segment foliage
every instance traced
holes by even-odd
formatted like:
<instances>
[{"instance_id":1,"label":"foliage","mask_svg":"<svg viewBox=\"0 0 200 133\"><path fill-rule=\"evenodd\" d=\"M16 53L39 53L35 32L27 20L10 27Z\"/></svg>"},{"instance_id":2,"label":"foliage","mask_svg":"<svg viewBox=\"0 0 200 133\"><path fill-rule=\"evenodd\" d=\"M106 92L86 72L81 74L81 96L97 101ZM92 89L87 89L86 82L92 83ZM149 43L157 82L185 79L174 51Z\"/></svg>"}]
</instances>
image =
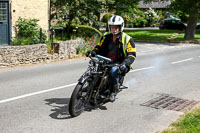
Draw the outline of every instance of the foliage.
<instances>
[{"instance_id":1,"label":"foliage","mask_svg":"<svg viewBox=\"0 0 200 133\"><path fill-rule=\"evenodd\" d=\"M48 40L45 42L47 47L47 51L50 52L51 48L52 40L48 39L50 40ZM55 37L53 42L58 42L62 40L57 40L57 37L56 39Z\"/></svg>"},{"instance_id":2,"label":"foliage","mask_svg":"<svg viewBox=\"0 0 200 133\"><path fill-rule=\"evenodd\" d=\"M184 38L189 39L193 39L195 36L195 31L196 25L198 21L198 19L200 16L200 1L198 0L172 0L172 2L170 6L172 11L176 12L180 10L183 13L189 14L189 19L188 19L186 32Z\"/></svg>"},{"instance_id":3,"label":"foliage","mask_svg":"<svg viewBox=\"0 0 200 133\"><path fill-rule=\"evenodd\" d=\"M177 121L171 124L171 126L174 128L168 129L163 131L162 133L199 133L200 131L200 108L198 108L194 110L193 111L186 114L180 119Z\"/></svg>"},{"instance_id":4,"label":"foliage","mask_svg":"<svg viewBox=\"0 0 200 133\"><path fill-rule=\"evenodd\" d=\"M127 0L51 0L52 5L52 13L53 11L52 18L58 19L60 24L61 23L66 22L67 26L66 26L68 34L71 30L72 30L70 26L73 23L80 25L88 25L93 27L98 28L101 26L106 25L105 23L100 22L100 13L104 13L110 11L116 10L116 14L118 15L123 12L132 8L136 5L139 0L131 0L133 1Z\"/></svg>"},{"instance_id":5,"label":"foliage","mask_svg":"<svg viewBox=\"0 0 200 133\"><path fill-rule=\"evenodd\" d=\"M164 14L167 12L163 10L157 10L156 12L158 16L158 20L160 20L164 19Z\"/></svg>"},{"instance_id":6,"label":"foliage","mask_svg":"<svg viewBox=\"0 0 200 133\"><path fill-rule=\"evenodd\" d=\"M171 0L171 2L170 9L175 12L179 11L179 10L183 12L184 13L185 13L189 14L194 12L195 9L196 11L196 8L198 8L199 10L200 6L199 2L200 2L199 0ZM197 6L198 7L194 7L194 5L198 4L197 5Z\"/></svg>"},{"instance_id":7,"label":"foliage","mask_svg":"<svg viewBox=\"0 0 200 133\"><path fill-rule=\"evenodd\" d=\"M19 20L18 18L16 26L17 30L17 34L18 36L29 37L33 37L36 32L37 32L39 28L37 24L37 22L40 20L34 19L27 19L19 17Z\"/></svg>"},{"instance_id":8,"label":"foliage","mask_svg":"<svg viewBox=\"0 0 200 133\"><path fill-rule=\"evenodd\" d=\"M12 41L12 45L15 45L13 46L18 45L30 45L31 43L31 38L26 37L22 37L19 36L15 37Z\"/></svg>"},{"instance_id":9,"label":"foliage","mask_svg":"<svg viewBox=\"0 0 200 133\"><path fill-rule=\"evenodd\" d=\"M139 17L135 19L134 25L137 27L143 27L147 24L147 20L143 17Z\"/></svg>"},{"instance_id":10,"label":"foliage","mask_svg":"<svg viewBox=\"0 0 200 133\"><path fill-rule=\"evenodd\" d=\"M65 30L65 28L61 29L63 28L58 28L54 27L54 41L56 39L57 40L64 41L69 39L67 34L68 34Z\"/></svg>"},{"instance_id":11,"label":"foliage","mask_svg":"<svg viewBox=\"0 0 200 133\"><path fill-rule=\"evenodd\" d=\"M114 7L115 11L116 9L116 14L119 15L123 13L130 13L132 9L133 9L139 4L137 3L141 0L115 0Z\"/></svg>"},{"instance_id":12,"label":"foliage","mask_svg":"<svg viewBox=\"0 0 200 133\"><path fill-rule=\"evenodd\" d=\"M51 49L51 45L52 41L50 40L48 40L46 41L47 51L50 51Z\"/></svg>"},{"instance_id":13,"label":"foliage","mask_svg":"<svg viewBox=\"0 0 200 133\"><path fill-rule=\"evenodd\" d=\"M108 7L113 4L114 0L51 0L51 1L53 5L53 11L55 11L55 12L52 17L55 17L63 19L64 18L63 22L64 21L68 21L68 27L72 22L72 21L77 24L86 24L92 26L98 26L99 18L100 17L98 17L100 13L106 12L108 11Z\"/></svg>"},{"instance_id":14,"label":"foliage","mask_svg":"<svg viewBox=\"0 0 200 133\"><path fill-rule=\"evenodd\" d=\"M188 14L183 12L184 11L178 10L180 11L175 12L173 16L177 18L180 18L182 22L187 23L189 18L189 15Z\"/></svg>"},{"instance_id":15,"label":"foliage","mask_svg":"<svg viewBox=\"0 0 200 133\"><path fill-rule=\"evenodd\" d=\"M141 27L148 26L152 26L157 23L160 17L158 15L154 10L150 8L145 12L140 10L137 5L138 1L136 0L133 1L135 2L131 1L126 1L128 5L121 6L121 4L117 7L120 9L116 9L116 14L118 14L124 17L125 21L125 25L126 27L130 27L130 25L134 25L134 27ZM123 9L123 7L125 7L128 9ZM162 16L162 14L159 15Z\"/></svg>"},{"instance_id":16,"label":"foliage","mask_svg":"<svg viewBox=\"0 0 200 133\"><path fill-rule=\"evenodd\" d=\"M141 11L136 5L132 5L133 8L126 9L125 13L124 11L118 11L119 15L123 16L125 21L125 26L128 27L133 27L131 26L137 27L152 26L158 22L159 18L158 14L152 9L150 8L145 12ZM161 14L160 15L161 17Z\"/></svg>"},{"instance_id":17,"label":"foliage","mask_svg":"<svg viewBox=\"0 0 200 133\"><path fill-rule=\"evenodd\" d=\"M159 17L155 11L153 10L155 9L149 8L145 13L145 19L147 22L147 26L154 26L152 25L156 24L157 20L158 22Z\"/></svg>"},{"instance_id":18,"label":"foliage","mask_svg":"<svg viewBox=\"0 0 200 133\"><path fill-rule=\"evenodd\" d=\"M70 29L70 25L73 23L81 25L87 25L95 27L98 27L106 24L100 23L99 19L100 13L107 12L112 10L116 11L115 14L123 16L126 22L125 23L127 27L131 25L138 26L140 27L145 25L150 26L151 26L157 23L156 19L160 19L163 18L160 13L156 18L156 14L155 11L151 10L147 11L145 16L144 14L143 14L139 11L137 11L137 6L136 6L140 0L85 0L51 0L53 4L53 12L54 12L53 16L57 18L63 23L62 21L65 21L67 25L67 32L69 33ZM171 8L173 12L174 10L175 15L180 17L183 21L187 21L187 17L189 19L188 23L188 27L186 31L186 35L190 35L187 37L191 38L194 36L195 32L195 25L198 19L197 16L200 16L199 14L200 6L200 1L198 0L171 0ZM145 0L143 2L159 1L161 0ZM167 0L162 0L163 1L169 1Z\"/></svg>"},{"instance_id":19,"label":"foliage","mask_svg":"<svg viewBox=\"0 0 200 133\"><path fill-rule=\"evenodd\" d=\"M85 38L90 37L94 35L96 35L98 37L102 35L102 33L100 31L93 27L86 25L70 25L72 26L74 30L73 29L74 33L73 32L74 36L76 33L76 37L84 37Z\"/></svg>"},{"instance_id":20,"label":"foliage","mask_svg":"<svg viewBox=\"0 0 200 133\"><path fill-rule=\"evenodd\" d=\"M102 22L107 23L108 23L109 19L113 16L112 15L111 13L108 13L104 15L102 19Z\"/></svg>"},{"instance_id":21,"label":"foliage","mask_svg":"<svg viewBox=\"0 0 200 133\"><path fill-rule=\"evenodd\" d=\"M97 36L97 37L102 35L102 33L97 29L93 27L87 25L83 25L71 24L70 29L72 29L68 32L65 26L63 29L59 28L56 28L55 26L55 32L54 39L58 40L63 41L70 39L73 39L79 37L87 38L93 36L93 35ZM69 34L71 35L69 39Z\"/></svg>"},{"instance_id":22,"label":"foliage","mask_svg":"<svg viewBox=\"0 0 200 133\"><path fill-rule=\"evenodd\" d=\"M107 23L101 22L99 23L99 27L106 27L107 25Z\"/></svg>"},{"instance_id":23,"label":"foliage","mask_svg":"<svg viewBox=\"0 0 200 133\"><path fill-rule=\"evenodd\" d=\"M198 0L171 0L171 3L170 7L171 11L175 12L173 13L180 11L183 13L185 13L189 15L189 18L187 23L187 27L184 38L191 39L193 39L195 34L195 28L196 24L199 19L200 15L200 1ZM160 0L144 0L144 2L158 1ZM167 0L161 0L164 1L169 1Z\"/></svg>"},{"instance_id":24,"label":"foliage","mask_svg":"<svg viewBox=\"0 0 200 133\"><path fill-rule=\"evenodd\" d=\"M119 15L123 17L125 22L125 27L129 27L129 25L133 24L135 19L134 11L136 10L135 7L134 9L130 9L125 12L120 12L120 14Z\"/></svg>"},{"instance_id":25,"label":"foliage","mask_svg":"<svg viewBox=\"0 0 200 133\"><path fill-rule=\"evenodd\" d=\"M196 29L196 34L200 34L200 29L198 29L197 31Z\"/></svg>"},{"instance_id":26,"label":"foliage","mask_svg":"<svg viewBox=\"0 0 200 133\"><path fill-rule=\"evenodd\" d=\"M17 21L16 27L17 33L17 35L15 39L14 37L13 44L14 45L25 45L36 44L40 42L40 29L38 24L36 23L40 20L34 19L28 19L22 18L20 17ZM42 43L44 43L47 37L46 34L42 33ZM28 44L25 44L26 43Z\"/></svg>"},{"instance_id":27,"label":"foliage","mask_svg":"<svg viewBox=\"0 0 200 133\"><path fill-rule=\"evenodd\" d=\"M122 12L120 15L124 17L125 22L125 26L128 27L133 27L131 26L138 27L144 27L146 25L147 21L145 18L144 12L143 12L136 7L135 8L131 8L128 10L126 11L128 12Z\"/></svg>"},{"instance_id":28,"label":"foliage","mask_svg":"<svg viewBox=\"0 0 200 133\"><path fill-rule=\"evenodd\" d=\"M85 53L89 50L93 50L96 45L96 42L99 42L99 38L98 38L94 36L93 36L88 39L86 39L83 45L79 45L77 50L77 54L84 56L85 56Z\"/></svg>"}]
</instances>

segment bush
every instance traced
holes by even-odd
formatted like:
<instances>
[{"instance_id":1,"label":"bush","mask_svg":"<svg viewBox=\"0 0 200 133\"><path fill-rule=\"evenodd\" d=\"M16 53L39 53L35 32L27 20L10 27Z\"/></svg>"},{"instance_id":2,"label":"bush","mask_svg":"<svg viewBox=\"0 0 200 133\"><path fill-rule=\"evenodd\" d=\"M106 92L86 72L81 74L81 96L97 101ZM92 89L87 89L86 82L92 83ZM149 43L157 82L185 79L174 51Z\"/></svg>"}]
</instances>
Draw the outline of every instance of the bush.
<instances>
[{"instance_id":1,"label":"bush","mask_svg":"<svg viewBox=\"0 0 200 133\"><path fill-rule=\"evenodd\" d=\"M134 25L133 22L134 24L134 20L132 16L131 15L133 14L126 14L125 16L124 14L125 27L132 27L129 25Z\"/></svg>"},{"instance_id":2,"label":"bush","mask_svg":"<svg viewBox=\"0 0 200 133\"><path fill-rule=\"evenodd\" d=\"M150 9L146 11L145 14L145 18L147 22L146 24L147 26L151 26L156 25L157 22L159 18L158 14L153 10L155 9L149 8Z\"/></svg>"},{"instance_id":3,"label":"bush","mask_svg":"<svg viewBox=\"0 0 200 133\"><path fill-rule=\"evenodd\" d=\"M24 19L20 17L19 18L17 21L16 27L17 29L17 34L18 36L29 37L33 37L35 35L39 28L37 24L37 22L40 20L34 19Z\"/></svg>"},{"instance_id":4,"label":"bush","mask_svg":"<svg viewBox=\"0 0 200 133\"><path fill-rule=\"evenodd\" d=\"M82 37L87 38L95 35L97 37L102 36L102 33L97 29L87 25L71 25L73 29L74 35L74 36L78 37Z\"/></svg>"},{"instance_id":5,"label":"bush","mask_svg":"<svg viewBox=\"0 0 200 133\"><path fill-rule=\"evenodd\" d=\"M106 27L107 25L107 23L101 22L99 22L99 27Z\"/></svg>"},{"instance_id":6,"label":"bush","mask_svg":"<svg viewBox=\"0 0 200 133\"><path fill-rule=\"evenodd\" d=\"M85 40L84 44L78 46L77 50L77 54L82 55L80 56L85 56L85 53L89 50L93 50L96 45L96 43L100 41L100 39L95 37L96 36L94 36L90 37L90 38Z\"/></svg>"},{"instance_id":7,"label":"bush","mask_svg":"<svg viewBox=\"0 0 200 133\"><path fill-rule=\"evenodd\" d=\"M112 16L112 14L108 13L104 15L102 19L102 22L107 23L108 23L109 20Z\"/></svg>"},{"instance_id":8,"label":"bush","mask_svg":"<svg viewBox=\"0 0 200 133\"><path fill-rule=\"evenodd\" d=\"M134 25L137 27L144 27L146 25L147 21L145 18L141 17L137 18L136 17Z\"/></svg>"},{"instance_id":9,"label":"bush","mask_svg":"<svg viewBox=\"0 0 200 133\"><path fill-rule=\"evenodd\" d=\"M18 37L20 36L16 37L12 40L12 45L30 45L31 43L31 39L26 37Z\"/></svg>"},{"instance_id":10,"label":"bush","mask_svg":"<svg viewBox=\"0 0 200 133\"><path fill-rule=\"evenodd\" d=\"M126 11L128 12L123 12L120 14L118 15L123 16L125 23L125 27L132 27L130 28L135 27L144 27L146 25L147 21L145 18L145 16L144 12L140 10L136 7L128 10Z\"/></svg>"},{"instance_id":11,"label":"bush","mask_svg":"<svg viewBox=\"0 0 200 133\"><path fill-rule=\"evenodd\" d=\"M179 11L175 13L174 12L174 17L179 18L180 18L182 22L187 23L189 18L189 15L185 13L181 12L183 11Z\"/></svg>"},{"instance_id":12,"label":"bush","mask_svg":"<svg viewBox=\"0 0 200 133\"><path fill-rule=\"evenodd\" d=\"M24 17L24 19L20 17L17 21L16 27L17 33L17 34L16 38L14 38L12 43L14 44L12 45L27 45L40 43L40 29L37 23L40 20L34 19L25 19ZM42 33L42 43L45 43L47 37L46 34ZM28 44L25 44L26 43Z\"/></svg>"},{"instance_id":13,"label":"bush","mask_svg":"<svg viewBox=\"0 0 200 133\"><path fill-rule=\"evenodd\" d=\"M200 29L198 29L197 31L196 29L196 34L200 34Z\"/></svg>"}]
</instances>

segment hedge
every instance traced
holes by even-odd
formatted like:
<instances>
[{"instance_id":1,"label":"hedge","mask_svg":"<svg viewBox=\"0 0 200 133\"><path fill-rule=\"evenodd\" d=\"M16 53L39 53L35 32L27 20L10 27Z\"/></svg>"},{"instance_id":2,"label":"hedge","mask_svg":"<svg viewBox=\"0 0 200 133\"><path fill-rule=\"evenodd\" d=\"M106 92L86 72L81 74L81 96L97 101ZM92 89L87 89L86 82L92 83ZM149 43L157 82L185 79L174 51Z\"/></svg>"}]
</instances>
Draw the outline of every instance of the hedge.
<instances>
[{"instance_id":1,"label":"hedge","mask_svg":"<svg viewBox=\"0 0 200 133\"><path fill-rule=\"evenodd\" d=\"M71 26L74 30L73 31L75 32L76 36L83 37L90 37L95 35L98 36L102 36L102 33L97 29L93 27L86 25L71 25Z\"/></svg>"}]
</instances>

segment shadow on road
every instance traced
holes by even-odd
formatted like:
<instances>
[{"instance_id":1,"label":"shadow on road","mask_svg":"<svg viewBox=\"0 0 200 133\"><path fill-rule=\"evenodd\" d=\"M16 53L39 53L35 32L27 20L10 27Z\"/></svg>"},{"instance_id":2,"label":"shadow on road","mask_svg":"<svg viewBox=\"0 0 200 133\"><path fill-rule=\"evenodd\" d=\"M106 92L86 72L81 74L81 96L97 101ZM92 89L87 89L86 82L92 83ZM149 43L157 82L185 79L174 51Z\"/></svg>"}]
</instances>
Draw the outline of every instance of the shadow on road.
<instances>
[{"instance_id":1,"label":"shadow on road","mask_svg":"<svg viewBox=\"0 0 200 133\"><path fill-rule=\"evenodd\" d=\"M49 116L54 119L61 119L59 120L63 119L67 119L72 118L69 113L68 111L68 107L70 99L71 98L53 98L49 99L45 99L46 103L47 102L46 104L54 108L50 110L54 113L51 113Z\"/></svg>"},{"instance_id":2,"label":"shadow on road","mask_svg":"<svg viewBox=\"0 0 200 133\"><path fill-rule=\"evenodd\" d=\"M49 116L54 119L60 119L60 120L64 119L68 119L72 118L70 114L69 113L68 108L69 110L69 104L70 98L53 98L49 99L46 99L44 100L48 103L44 103L52 107L54 109L51 109L52 113ZM89 105L85 108L85 111L91 112L93 110L98 109L103 110L107 110L106 106L100 105L93 106Z\"/></svg>"}]
</instances>

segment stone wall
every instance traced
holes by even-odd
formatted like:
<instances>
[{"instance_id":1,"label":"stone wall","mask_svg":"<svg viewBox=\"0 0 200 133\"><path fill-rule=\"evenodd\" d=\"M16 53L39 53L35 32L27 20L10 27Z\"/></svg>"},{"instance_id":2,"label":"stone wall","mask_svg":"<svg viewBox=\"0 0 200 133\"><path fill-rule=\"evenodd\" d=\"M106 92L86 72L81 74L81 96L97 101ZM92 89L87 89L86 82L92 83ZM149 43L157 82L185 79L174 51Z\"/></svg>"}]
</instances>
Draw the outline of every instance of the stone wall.
<instances>
[{"instance_id":1,"label":"stone wall","mask_svg":"<svg viewBox=\"0 0 200 133\"><path fill-rule=\"evenodd\" d=\"M49 17L49 8L50 6L49 1L51 0L12 0L10 1L11 9L11 27L12 37L15 36L15 29L16 21L17 21L19 17L30 19L38 19L39 21L38 23L41 28L45 31L47 31L49 26L49 21L48 23Z\"/></svg>"},{"instance_id":2,"label":"stone wall","mask_svg":"<svg viewBox=\"0 0 200 133\"><path fill-rule=\"evenodd\" d=\"M40 62L46 61L47 57L48 57L47 52L47 48L45 44L36 44L38 45L16 46L6 46L0 47L0 66L3 67L10 66L14 66L28 64L32 64Z\"/></svg>"},{"instance_id":3,"label":"stone wall","mask_svg":"<svg viewBox=\"0 0 200 133\"><path fill-rule=\"evenodd\" d=\"M83 44L83 40L81 39L75 39L77 40L72 40L61 42L58 43L58 51L50 54L47 51L47 49L46 44L39 44L23 46L1 46L0 49L0 67L17 66L19 65L34 64L46 62L56 61L60 60L64 60L76 57L79 56L75 53L77 53L77 49L79 45Z\"/></svg>"},{"instance_id":4,"label":"stone wall","mask_svg":"<svg viewBox=\"0 0 200 133\"><path fill-rule=\"evenodd\" d=\"M77 54L77 50L78 46L83 44L83 41L80 37L79 39L67 41L61 42L59 44L59 49L58 53L59 55L59 59L68 59L78 56Z\"/></svg>"}]
</instances>

